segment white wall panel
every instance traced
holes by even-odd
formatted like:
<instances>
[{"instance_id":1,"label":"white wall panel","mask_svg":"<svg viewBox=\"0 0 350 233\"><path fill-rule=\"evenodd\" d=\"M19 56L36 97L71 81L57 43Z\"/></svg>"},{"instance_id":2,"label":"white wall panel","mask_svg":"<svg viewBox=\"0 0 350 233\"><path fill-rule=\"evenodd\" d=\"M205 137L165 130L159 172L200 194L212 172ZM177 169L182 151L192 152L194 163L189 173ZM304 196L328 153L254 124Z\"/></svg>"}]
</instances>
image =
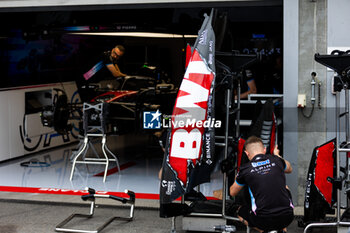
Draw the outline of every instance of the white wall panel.
<instances>
[{"instance_id":1,"label":"white wall panel","mask_svg":"<svg viewBox=\"0 0 350 233\"><path fill-rule=\"evenodd\" d=\"M10 130L8 122L9 120L9 115L8 110L9 106L8 99L9 97L4 93L0 93L0 110L1 108L0 115L0 127L1 131L0 132L0 161L5 160L10 158L10 151L9 142L10 144L9 136L9 132Z\"/></svg>"},{"instance_id":2,"label":"white wall panel","mask_svg":"<svg viewBox=\"0 0 350 233\"><path fill-rule=\"evenodd\" d=\"M8 110L9 117L8 126L10 129L9 135L10 143L10 154L11 158L12 158L26 154L22 143L21 140L19 127L22 125L23 125L23 118L25 114L25 91L21 90L15 90L13 91L5 91L4 93L8 95L9 101L9 112Z\"/></svg>"}]
</instances>

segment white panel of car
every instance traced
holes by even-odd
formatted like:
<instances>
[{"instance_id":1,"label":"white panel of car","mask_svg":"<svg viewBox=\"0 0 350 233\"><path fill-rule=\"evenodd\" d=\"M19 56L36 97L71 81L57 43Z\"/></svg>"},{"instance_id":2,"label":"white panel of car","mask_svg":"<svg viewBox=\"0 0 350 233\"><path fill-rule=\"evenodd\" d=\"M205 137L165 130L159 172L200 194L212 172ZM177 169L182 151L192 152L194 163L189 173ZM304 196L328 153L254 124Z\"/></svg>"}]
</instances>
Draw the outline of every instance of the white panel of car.
<instances>
[{"instance_id":1,"label":"white panel of car","mask_svg":"<svg viewBox=\"0 0 350 233\"><path fill-rule=\"evenodd\" d=\"M48 93L52 93L52 96L49 95L45 97L49 99L49 103L51 103L54 97L55 89L64 89L68 98L68 103L72 99L80 101L79 95L77 95L77 88L74 82L67 82L63 83L59 83L24 87L19 87L0 90L0 161L1 161L25 155L31 153L76 141L76 136L79 131L74 132L74 129L68 136L64 137L53 130L53 128L46 127L42 125L40 115L41 114L40 107L33 113L26 114L26 93L31 92L37 92L44 91Z\"/></svg>"}]
</instances>

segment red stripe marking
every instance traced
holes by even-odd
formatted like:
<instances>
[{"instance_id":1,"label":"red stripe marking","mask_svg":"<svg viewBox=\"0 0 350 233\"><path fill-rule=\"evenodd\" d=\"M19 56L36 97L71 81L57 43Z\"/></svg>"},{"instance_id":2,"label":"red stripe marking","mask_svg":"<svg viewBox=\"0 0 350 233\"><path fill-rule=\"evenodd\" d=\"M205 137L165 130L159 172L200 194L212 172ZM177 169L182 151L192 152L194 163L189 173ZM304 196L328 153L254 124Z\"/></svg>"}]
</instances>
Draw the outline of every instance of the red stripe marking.
<instances>
[{"instance_id":1,"label":"red stripe marking","mask_svg":"<svg viewBox=\"0 0 350 233\"><path fill-rule=\"evenodd\" d=\"M83 195L88 194L88 191L82 190L61 189L59 188L44 188L26 187L4 186L0 186L0 191L7 192L31 193L51 194L62 195ZM145 199L159 199L159 194L139 193L135 193L136 197L136 198ZM96 191L97 194L101 194L112 195L123 197L128 197L127 193L121 192L114 192L100 191Z\"/></svg>"},{"instance_id":2,"label":"red stripe marking","mask_svg":"<svg viewBox=\"0 0 350 233\"><path fill-rule=\"evenodd\" d=\"M135 165L137 163L133 162L128 162L124 164L123 163L120 167L120 170L123 170L130 167ZM109 176L110 175L118 172L118 167L116 167L109 169L107 172L107 176ZM100 172L100 173L93 175L96 176L104 176L104 172Z\"/></svg>"},{"instance_id":3,"label":"red stripe marking","mask_svg":"<svg viewBox=\"0 0 350 233\"><path fill-rule=\"evenodd\" d=\"M45 188L27 187L5 186L0 186L0 192L8 192L29 193L36 193L45 194L66 195L76 195L80 196L83 195L88 194L88 191L82 190L61 189L59 188ZM135 193L136 198L141 199L159 200L159 194L145 193ZM116 192L100 191L96 191L97 194L113 195L115 196L124 197L128 197L127 193L121 192ZM208 200L219 200L213 197L207 197ZM180 201L180 198L176 199Z\"/></svg>"}]
</instances>

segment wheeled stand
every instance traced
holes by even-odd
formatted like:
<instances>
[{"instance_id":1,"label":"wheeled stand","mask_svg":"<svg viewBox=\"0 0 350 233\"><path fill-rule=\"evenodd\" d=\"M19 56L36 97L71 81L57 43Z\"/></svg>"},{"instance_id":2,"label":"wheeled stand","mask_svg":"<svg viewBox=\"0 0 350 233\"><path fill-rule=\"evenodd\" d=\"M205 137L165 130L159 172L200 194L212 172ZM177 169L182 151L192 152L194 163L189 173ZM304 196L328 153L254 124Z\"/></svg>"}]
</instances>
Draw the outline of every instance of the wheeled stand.
<instances>
[{"instance_id":1,"label":"wheeled stand","mask_svg":"<svg viewBox=\"0 0 350 233\"><path fill-rule=\"evenodd\" d=\"M345 52L339 51L333 51L331 55L323 55L315 54L315 60L320 63L333 70L337 73L334 78L333 88L336 95L336 101L335 105L336 109L335 118L336 128L336 141L335 145L336 149L336 178L329 178L328 181L333 183L333 185L336 189L337 193L336 221L327 223L312 223L306 226L304 233L308 232L312 228L333 227L331 226L338 227L343 226L350 227L350 222L342 221L341 210L341 194L342 184L345 179L346 186L347 190L345 191L350 192L348 187L350 179L349 174L349 157L346 155L346 177L340 177L340 153L350 153L350 142L349 138L350 134L349 115L349 99L350 77L350 51ZM340 141L340 133L344 131L341 130L340 123L342 117L345 117L345 137L346 141L342 143ZM343 89L345 92L345 113L340 113L340 94ZM347 207L349 210L349 204L347 200Z\"/></svg>"},{"instance_id":2,"label":"wheeled stand","mask_svg":"<svg viewBox=\"0 0 350 233\"><path fill-rule=\"evenodd\" d=\"M112 153L109 149L106 144L107 137L106 130L106 108L106 103L92 104L84 103L83 108L84 137L82 146L81 146L73 159L73 162L70 176L70 180L72 180L74 173L75 167L77 163L86 164L98 164L105 165L105 169L104 173L103 182L105 182L110 161L116 162L119 173L120 169L119 162L116 155ZM97 138L101 138L101 147L103 154L104 158L86 158L85 155L91 143L90 139ZM83 160L77 160L82 154L83 156ZM109 159L108 154L114 157Z\"/></svg>"},{"instance_id":3,"label":"wheeled stand","mask_svg":"<svg viewBox=\"0 0 350 233\"><path fill-rule=\"evenodd\" d=\"M81 196L82 200L87 201L91 201L90 213L88 214L73 214L71 215L56 226L55 231L60 232L64 232L87 233L98 233L104 229L106 227L112 222L116 220L127 221L132 221L134 216L135 193L131 191L127 190L124 191L129 195L129 199L119 197L111 195L106 195L96 194L95 190L90 188L86 188L89 192L89 194ZM130 206L130 212L129 217L122 217L116 216L112 217L109 219L102 225L95 230L84 230L67 228L63 227L68 224L72 219L77 218L92 218L94 214L95 204L96 197L97 198L109 198L118 201L122 202L124 204L129 204Z\"/></svg>"}]
</instances>

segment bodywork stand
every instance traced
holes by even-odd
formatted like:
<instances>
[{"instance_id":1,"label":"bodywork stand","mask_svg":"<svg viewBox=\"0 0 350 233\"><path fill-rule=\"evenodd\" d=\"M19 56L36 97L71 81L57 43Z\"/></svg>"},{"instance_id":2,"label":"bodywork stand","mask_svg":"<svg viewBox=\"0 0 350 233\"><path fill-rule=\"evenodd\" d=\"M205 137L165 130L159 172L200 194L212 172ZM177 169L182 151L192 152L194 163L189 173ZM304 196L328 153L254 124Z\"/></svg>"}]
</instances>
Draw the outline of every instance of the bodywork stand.
<instances>
[{"instance_id":1,"label":"bodywork stand","mask_svg":"<svg viewBox=\"0 0 350 233\"><path fill-rule=\"evenodd\" d=\"M87 201L91 201L90 213L88 214L73 214L71 215L56 226L55 231L60 232L65 232L88 233L98 233L104 229L106 227L112 222L116 220L127 221L132 221L134 216L135 193L131 191L127 190L124 191L129 195L129 199L119 197L111 195L104 195L96 194L94 189L88 188L89 194L81 196L82 200ZM122 217L116 216L112 217L108 220L102 225L95 230L83 230L67 228L64 228L65 225L69 223L72 219L77 218L92 218L94 213L95 206L95 199L97 198L110 198L114 200L122 202L124 204L129 204L130 206L130 213L129 217Z\"/></svg>"},{"instance_id":2,"label":"bodywork stand","mask_svg":"<svg viewBox=\"0 0 350 233\"><path fill-rule=\"evenodd\" d=\"M348 189L349 175L349 159L348 154L350 150L347 145L350 143L350 123L349 114L350 104L349 100L350 78L350 51L343 52L336 50L329 55L325 55L315 54L315 60L321 64L333 70L336 74L334 77L333 89L336 93L335 104L335 112L336 146L336 177L332 179L329 177L328 182L332 182L336 190L337 201L336 208L336 221L327 223L314 223L308 224L304 230L304 233L307 233L311 228L338 227L337 231L339 232L341 227L350 228L350 222L346 221L342 221L341 210L341 194L342 182L345 181L345 185ZM346 154L346 164L347 168L345 177L340 177L340 154ZM340 126L341 118L345 116L345 143L341 143L340 140L341 134L343 129ZM345 92L345 112L341 114L340 97L340 93L343 89ZM347 200L347 208L349 208L349 200Z\"/></svg>"},{"instance_id":3,"label":"bodywork stand","mask_svg":"<svg viewBox=\"0 0 350 233\"><path fill-rule=\"evenodd\" d=\"M83 108L83 114L84 140L73 160L72 170L71 171L70 180L72 180L74 172L75 167L77 163L90 164L100 164L105 165L105 168L103 182L105 182L109 165L109 161L115 161L117 165L119 173L120 172L120 168L118 160L115 154L112 153L108 148L106 144L107 137L106 133L107 129L106 124L106 117L108 114L108 106L106 103L102 103L94 104L84 103ZM104 157L100 158L86 158L85 156L90 144L95 154L96 154L93 146L90 140L93 138L101 138L101 147ZM82 154L83 156L83 160L77 160ZM114 158L109 158L106 152L107 152Z\"/></svg>"},{"instance_id":4,"label":"bodywork stand","mask_svg":"<svg viewBox=\"0 0 350 233\"><path fill-rule=\"evenodd\" d=\"M105 182L107 174L109 163L109 161L115 161L117 165L118 169L119 173L120 172L120 168L118 160L115 154L112 153L108 148L106 144L106 135L104 134L88 134L84 137L84 141L83 145L80 150L76 155L73 160L72 170L71 171L70 180L72 180L74 173L75 167L77 163L88 164L100 164L105 165L105 169L104 173L103 182ZM101 146L104 157L105 158L84 158L84 160L78 160L78 159L81 155L85 155L89 147L88 146L90 142L90 137L102 137L101 142ZM106 152L107 152L114 158L109 158Z\"/></svg>"},{"instance_id":5,"label":"bodywork stand","mask_svg":"<svg viewBox=\"0 0 350 233\"><path fill-rule=\"evenodd\" d=\"M216 65L221 71L225 81L225 102L226 108L224 120L225 122L225 136L216 136L215 139L224 140L220 143L216 141L215 145L217 146L224 147L224 159L228 159L228 148L230 141L239 138L240 132L239 124L240 120L240 98L242 71L249 65L255 62L257 59L257 55L245 55L234 52L225 53L223 52L216 52ZM223 194L221 211L214 213L199 213L193 212L183 217L183 230L190 230L213 232L236 232L236 228L234 226L226 225L226 220L230 220L238 222L240 221L238 217L230 216L226 213L226 211L228 184L227 174L223 173ZM235 135L229 135L230 127L234 127L234 134ZM230 114L234 114L234 126L230 120ZM237 103L234 103L234 90L237 94ZM245 232L250 233L250 229L248 226ZM211 226L209 230L208 226Z\"/></svg>"}]
</instances>

